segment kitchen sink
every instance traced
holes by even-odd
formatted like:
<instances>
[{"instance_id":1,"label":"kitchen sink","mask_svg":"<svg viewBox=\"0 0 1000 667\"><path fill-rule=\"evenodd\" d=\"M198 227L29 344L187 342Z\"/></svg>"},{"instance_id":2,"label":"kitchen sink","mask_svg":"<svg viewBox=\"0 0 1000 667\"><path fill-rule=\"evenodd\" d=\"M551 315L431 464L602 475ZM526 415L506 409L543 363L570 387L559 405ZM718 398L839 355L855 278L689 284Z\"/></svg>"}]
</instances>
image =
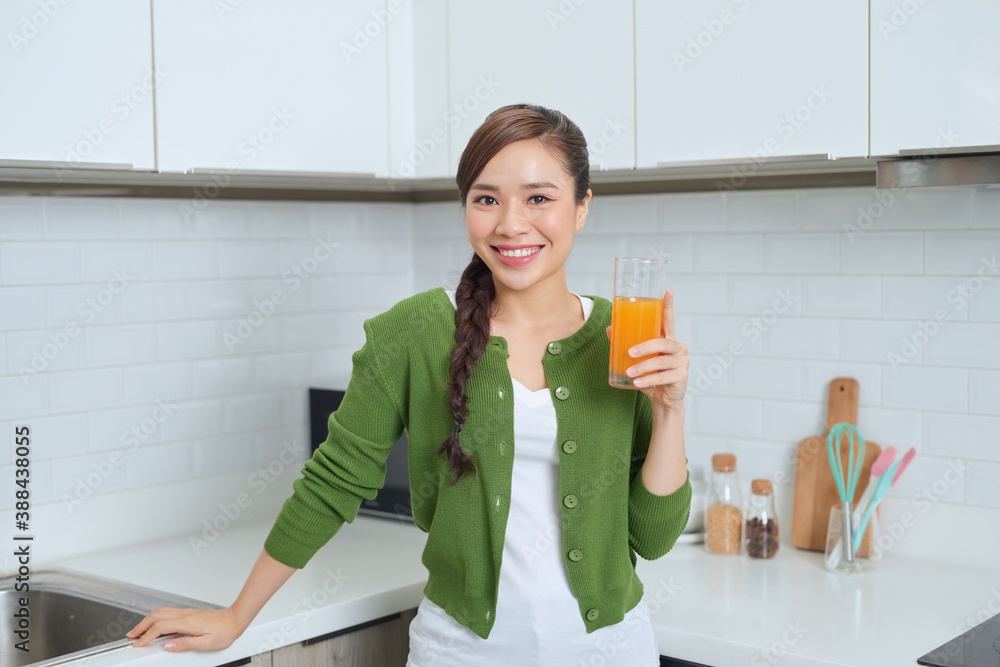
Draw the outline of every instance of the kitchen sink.
<instances>
[{"instance_id":1,"label":"kitchen sink","mask_svg":"<svg viewBox=\"0 0 1000 667\"><path fill-rule=\"evenodd\" d=\"M0 665L7 667L41 667L61 664L102 652L131 646L133 641L124 635L153 609L162 606L186 608L221 609L218 605L68 570L47 569L30 574L29 591L18 591L15 586L18 582L15 576L0 578ZM19 624L23 621L22 598L27 598L29 652L17 649Z\"/></svg>"}]
</instances>

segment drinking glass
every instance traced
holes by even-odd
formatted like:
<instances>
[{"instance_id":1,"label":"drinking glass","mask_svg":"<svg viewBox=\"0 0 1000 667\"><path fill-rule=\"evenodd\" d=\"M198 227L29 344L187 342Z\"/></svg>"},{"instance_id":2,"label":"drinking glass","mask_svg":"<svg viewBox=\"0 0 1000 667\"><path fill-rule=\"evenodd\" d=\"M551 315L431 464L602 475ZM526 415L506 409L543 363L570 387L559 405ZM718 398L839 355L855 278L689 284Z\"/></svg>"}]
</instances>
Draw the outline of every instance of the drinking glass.
<instances>
[{"instance_id":1,"label":"drinking glass","mask_svg":"<svg viewBox=\"0 0 1000 667\"><path fill-rule=\"evenodd\" d=\"M631 347L646 340L662 337L663 296L666 290L666 260L629 257L615 257L615 279L609 365L609 384L615 388L636 389L631 378L625 373L628 368L656 354L633 358L627 353Z\"/></svg>"}]
</instances>

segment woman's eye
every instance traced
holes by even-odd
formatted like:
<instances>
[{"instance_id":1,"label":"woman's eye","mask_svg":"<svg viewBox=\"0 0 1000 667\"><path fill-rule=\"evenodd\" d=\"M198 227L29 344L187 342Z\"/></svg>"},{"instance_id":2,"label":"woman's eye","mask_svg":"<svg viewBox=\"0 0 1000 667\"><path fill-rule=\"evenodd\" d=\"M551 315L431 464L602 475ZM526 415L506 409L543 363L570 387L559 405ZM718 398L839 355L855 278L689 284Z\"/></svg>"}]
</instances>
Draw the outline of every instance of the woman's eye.
<instances>
[{"instance_id":1,"label":"woman's eye","mask_svg":"<svg viewBox=\"0 0 1000 667\"><path fill-rule=\"evenodd\" d=\"M474 203L483 203L489 205L496 203L496 200L492 197L488 195L481 195L474 199Z\"/></svg>"},{"instance_id":2,"label":"woman's eye","mask_svg":"<svg viewBox=\"0 0 1000 667\"><path fill-rule=\"evenodd\" d=\"M530 198L531 203L541 204L546 202L550 200L549 198L543 195L535 195Z\"/></svg>"}]
</instances>

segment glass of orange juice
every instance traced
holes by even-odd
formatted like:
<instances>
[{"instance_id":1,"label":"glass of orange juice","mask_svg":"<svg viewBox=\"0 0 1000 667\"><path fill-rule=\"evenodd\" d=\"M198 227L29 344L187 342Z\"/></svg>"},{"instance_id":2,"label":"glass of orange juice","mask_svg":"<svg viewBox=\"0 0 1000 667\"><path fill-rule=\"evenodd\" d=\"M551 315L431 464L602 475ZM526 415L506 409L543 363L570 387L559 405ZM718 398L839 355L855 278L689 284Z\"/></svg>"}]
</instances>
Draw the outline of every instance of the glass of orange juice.
<instances>
[{"instance_id":1,"label":"glass of orange juice","mask_svg":"<svg viewBox=\"0 0 1000 667\"><path fill-rule=\"evenodd\" d=\"M615 279L609 364L609 385L625 389L636 389L631 378L625 373L628 368L654 355L631 357L627 352L632 346L647 340L662 337L663 296L666 289L666 260L628 257L615 257Z\"/></svg>"}]
</instances>

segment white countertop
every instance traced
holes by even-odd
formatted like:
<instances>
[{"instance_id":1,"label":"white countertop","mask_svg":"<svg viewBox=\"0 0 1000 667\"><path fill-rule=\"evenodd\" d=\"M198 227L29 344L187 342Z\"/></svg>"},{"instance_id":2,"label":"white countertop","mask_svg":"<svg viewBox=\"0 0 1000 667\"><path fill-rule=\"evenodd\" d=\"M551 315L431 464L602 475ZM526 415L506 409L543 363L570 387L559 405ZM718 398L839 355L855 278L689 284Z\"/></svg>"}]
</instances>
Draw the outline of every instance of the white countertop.
<instances>
[{"instance_id":1,"label":"white countertop","mask_svg":"<svg viewBox=\"0 0 1000 667\"><path fill-rule=\"evenodd\" d=\"M1000 570L886 557L875 572L862 575L839 575L823 569L821 554L796 550L783 543L777 557L763 561L707 554L701 545L680 544L658 561L639 561L638 569L662 654L708 665L840 665L849 667L915 665L917 658L985 618L1000 612ZM347 525L274 595L242 637L224 652L167 654L160 639L141 649L124 648L71 664L105 667L116 665L218 665L418 606L427 575L419 559L427 536L413 525L361 515ZM224 605L232 603L260 552L272 522L262 521L232 527L197 555L185 536L61 560L53 565Z\"/></svg>"}]
</instances>

